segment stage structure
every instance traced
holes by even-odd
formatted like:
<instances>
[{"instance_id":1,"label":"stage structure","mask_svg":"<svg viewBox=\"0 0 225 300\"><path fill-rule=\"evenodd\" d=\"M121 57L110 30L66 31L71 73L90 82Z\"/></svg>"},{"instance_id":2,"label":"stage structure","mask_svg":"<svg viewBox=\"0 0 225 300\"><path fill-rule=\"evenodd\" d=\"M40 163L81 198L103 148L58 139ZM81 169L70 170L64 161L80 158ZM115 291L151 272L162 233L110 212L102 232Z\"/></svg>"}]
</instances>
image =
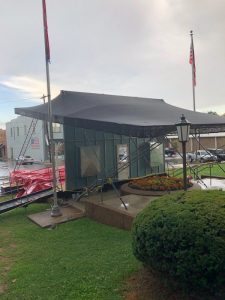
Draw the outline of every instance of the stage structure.
<instances>
[{"instance_id":1,"label":"stage structure","mask_svg":"<svg viewBox=\"0 0 225 300\"><path fill-rule=\"evenodd\" d=\"M197 129L199 133L217 132L221 132L225 131L225 119L221 117L204 113L195 112L170 105L161 99L144 98L64 91L60 92L59 96L52 100L52 114L53 122L63 124L64 130L65 159L66 177L66 189L71 190L84 189L82 188L92 189L107 182L114 182L147 175L153 173L161 173L165 171L164 152L164 144L166 135L177 132L175 124L180 118L183 113L191 124L191 132L194 133ZM16 108L15 113L41 120L48 120L48 113L47 104L42 104L37 106L25 108Z\"/></svg>"}]
</instances>

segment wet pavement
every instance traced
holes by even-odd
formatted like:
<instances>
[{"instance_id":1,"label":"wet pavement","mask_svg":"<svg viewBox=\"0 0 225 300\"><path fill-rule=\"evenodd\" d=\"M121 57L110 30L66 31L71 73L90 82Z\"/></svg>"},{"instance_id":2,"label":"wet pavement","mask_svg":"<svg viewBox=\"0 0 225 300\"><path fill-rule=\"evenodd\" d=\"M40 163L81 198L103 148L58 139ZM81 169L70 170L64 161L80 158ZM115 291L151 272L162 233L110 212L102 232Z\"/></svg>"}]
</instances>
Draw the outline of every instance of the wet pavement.
<instances>
[{"instance_id":1,"label":"wet pavement","mask_svg":"<svg viewBox=\"0 0 225 300\"><path fill-rule=\"evenodd\" d=\"M198 183L202 189L214 189L221 190L225 191L225 179L211 178L203 178L205 179L201 179L201 181L198 181Z\"/></svg>"}]
</instances>

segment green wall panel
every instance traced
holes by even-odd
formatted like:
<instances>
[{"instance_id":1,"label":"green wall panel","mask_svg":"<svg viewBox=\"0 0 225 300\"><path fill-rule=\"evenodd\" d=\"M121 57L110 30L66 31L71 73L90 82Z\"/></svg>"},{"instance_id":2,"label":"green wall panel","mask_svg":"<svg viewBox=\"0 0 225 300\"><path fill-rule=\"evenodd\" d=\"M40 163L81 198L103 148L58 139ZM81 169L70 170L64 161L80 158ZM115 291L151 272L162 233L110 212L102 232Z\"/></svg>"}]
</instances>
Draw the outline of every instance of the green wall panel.
<instances>
[{"instance_id":1,"label":"green wall panel","mask_svg":"<svg viewBox=\"0 0 225 300\"><path fill-rule=\"evenodd\" d=\"M64 125L65 160L66 176L66 190L74 190L89 186L101 179L108 177L111 177L117 179L117 144L128 144L130 157L129 176L131 178L144 176L151 172L150 161L150 152L147 151L143 157L142 149L146 139L141 139L97 131L80 128L75 128L70 126ZM81 177L80 162L80 147L87 146L93 146L97 144L100 148L100 155L99 159L101 167L100 173L95 176L87 177ZM163 166L160 171L161 172L165 171ZM137 148L141 147L141 149Z\"/></svg>"}]
</instances>

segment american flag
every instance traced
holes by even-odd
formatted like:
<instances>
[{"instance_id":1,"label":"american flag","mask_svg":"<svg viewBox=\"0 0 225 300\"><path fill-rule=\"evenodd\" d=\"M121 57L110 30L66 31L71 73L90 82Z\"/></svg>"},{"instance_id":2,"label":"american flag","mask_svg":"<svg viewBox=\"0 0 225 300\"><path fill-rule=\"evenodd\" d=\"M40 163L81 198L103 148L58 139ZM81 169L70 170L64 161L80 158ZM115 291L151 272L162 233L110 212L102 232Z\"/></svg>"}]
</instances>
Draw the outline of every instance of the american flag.
<instances>
[{"instance_id":1,"label":"american flag","mask_svg":"<svg viewBox=\"0 0 225 300\"><path fill-rule=\"evenodd\" d=\"M195 60L194 47L193 40L191 40L190 53L189 62L192 66L193 74L193 85L196 86L196 71Z\"/></svg>"},{"instance_id":2,"label":"american flag","mask_svg":"<svg viewBox=\"0 0 225 300\"><path fill-rule=\"evenodd\" d=\"M35 137L31 138L31 147L34 148L39 148L40 146L39 138L38 137Z\"/></svg>"}]
</instances>

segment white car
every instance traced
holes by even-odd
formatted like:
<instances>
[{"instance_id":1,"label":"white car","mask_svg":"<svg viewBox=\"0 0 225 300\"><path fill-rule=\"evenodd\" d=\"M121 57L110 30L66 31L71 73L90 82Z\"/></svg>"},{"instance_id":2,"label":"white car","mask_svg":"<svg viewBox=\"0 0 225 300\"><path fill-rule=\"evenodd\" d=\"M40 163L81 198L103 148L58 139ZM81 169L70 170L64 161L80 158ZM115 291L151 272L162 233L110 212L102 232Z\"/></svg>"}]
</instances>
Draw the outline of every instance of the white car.
<instances>
[{"instance_id":1,"label":"white car","mask_svg":"<svg viewBox=\"0 0 225 300\"><path fill-rule=\"evenodd\" d=\"M187 158L190 162L195 161L196 161L196 160L201 162L201 163L205 162L216 161L217 159L217 157L208 151L204 150L198 150L197 152L193 153L187 153Z\"/></svg>"},{"instance_id":2,"label":"white car","mask_svg":"<svg viewBox=\"0 0 225 300\"><path fill-rule=\"evenodd\" d=\"M19 156L16 160L23 165L33 164L34 163L34 159L30 156L26 155L28 156Z\"/></svg>"}]
</instances>

